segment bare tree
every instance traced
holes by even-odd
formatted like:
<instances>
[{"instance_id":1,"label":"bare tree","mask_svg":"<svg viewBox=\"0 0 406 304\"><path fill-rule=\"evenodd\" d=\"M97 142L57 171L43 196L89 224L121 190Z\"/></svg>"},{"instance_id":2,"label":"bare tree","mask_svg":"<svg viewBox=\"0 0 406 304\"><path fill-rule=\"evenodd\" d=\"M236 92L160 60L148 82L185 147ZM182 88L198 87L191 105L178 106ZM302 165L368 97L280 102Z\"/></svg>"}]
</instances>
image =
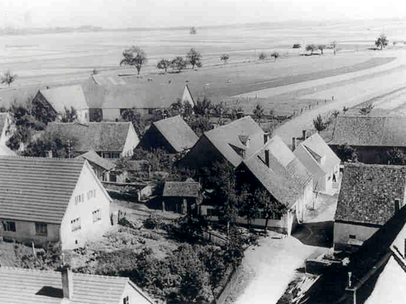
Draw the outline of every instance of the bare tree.
<instances>
[{"instance_id":1,"label":"bare tree","mask_svg":"<svg viewBox=\"0 0 406 304\"><path fill-rule=\"evenodd\" d=\"M279 58L280 56L281 55L277 52L273 52L271 55L271 57L273 57L276 62L277 58Z\"/></svg>"},{"instance_id":2,"label":"bare tree","mask_svg":"<svg viewBox=\"0 0 406 304\"><path fill-rule=\"evenodd\" d=\"M197 29L195 27L191 27L190 30L190 34L192 35L197 34Z\"/></svg>"},{"instance_id":3,"label":"bare tree","mask_svg":"<svg viewBox=\"0 0 406 304\"><path fill-rule=\"evenodd\" d=\"M337 47L337 42L335 41L333 41L330 45L333 50L335 56L336 55Z\"/></svg>"},{"instance_id":4,"label":"bare tree","mask_svg":"<svg viewBox=\"0 0 406 304\"><path fill-rule=\"evenodd\" d=\"M10 87L13 82L14 82L17 77L17 74L14 74L9 70L4 73L3 77L1 77L1 82L2 84L6 84Z\"/></svg>"},{"instance_id":5,"label":"bare tree","mask_svg":"<svg viewBox=\"0 0 406 304\"><path fill-rule=\"evenodd\" d=\"M224 63L225 65L229 59L230 56L227 54L223 54L220 58Z\"/></svg>"},{"instance_id":6,"label":"bare tree","mask_svg":"<svg viewBox=\"0 0 406 304\"><path fill-rule=\"evenodd\" d=\"M130 49L124 50L123 55L124 58L120 61L120 65L128 65L135 66L139 75L142 66L146 64L147 60L147 57L145 52L140 48L136 46L132 46Z\"/></svg>"},{"instance_id":7,"label":"bare tree","mask_svg":"<svg viewBox=\"0 0 406 304\"><path fill-rule=\"evenodd\" d=\"M261 52L258 57L260 61L261 60L265 60L267 56L264 52Z\"/></svg>"}]
</instances>

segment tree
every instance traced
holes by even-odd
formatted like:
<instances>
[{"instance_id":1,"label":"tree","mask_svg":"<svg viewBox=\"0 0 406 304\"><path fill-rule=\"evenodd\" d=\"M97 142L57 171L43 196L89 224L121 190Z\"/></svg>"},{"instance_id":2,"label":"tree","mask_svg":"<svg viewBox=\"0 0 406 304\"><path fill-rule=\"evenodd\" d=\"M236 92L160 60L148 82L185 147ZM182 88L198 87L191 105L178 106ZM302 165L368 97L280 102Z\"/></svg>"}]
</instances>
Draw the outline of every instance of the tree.
<instances>
[{"instance_id":1,"label":"tree","mask_svg":"<svg viewBox=\"0 0 406 304\"><path fill-rule=\"evenodd\" d=\"M181 70L185 69L187 65L187 63L182 56L177 56L171 61L170 66L174 72L175 71L179 73L180 71L181 73Z\"/></svg>"},{"instance_id":2,"label":"tree","mask_svg":"<svg viewBox=\"0 0 406 304\"><path fill-rule=\"evenodd\" d=\"M188 120L187 123L196 134L199 138L205 132L206 132L213 129L213 125L210 120L210 117L201 115L196 116L198 117L193 117Z\"/></svg>"},{"instance_id":3,"label":"tree","mask_svg":"<svg viewBox=\"0 0 406 304\"><path fill-rule=\"evenodd\" d=\"M333 41L330 45L333 50L335 56L336 55L337 47L337 42L335 41Z\"/></svg>"},{"instance_id":4,"label":"tree","mask_svg":"<svg viewBox=\"0 0 406 304\"><path fill-rule=\"evenodd\" d=\"M239 214L247 219L248 224L248 228L250 228L252 220L253 220L258 217L260 211L261 203L257 200L255 196L250 193L250 189L248 185L247 184L243 185L242 184L242 189L240 193L241 205L239 209Z\"/></svg>"},{"instance_id":5,"label":"tree","mask_svg":"<svg viewBox=\"0 0 406 304\"><path fill-rule=\"evenodd\" d=\"M124 58L120 61L120 66L122 65L126 65L135 66L139 76L141 68L141 67L147 63L147 57L145 52L140 48L136 46L132 46L130 49L124 50L123 54L122 54Z\"/></svg>"},{"instance_id":6,"label":"tree","mask_svg":"<svg viewBox=\"0 0 406 304\"><path fill-rule=\"evenodd\" d=\"M190 34L192 35L197 34L197 29L195 27L191 27L190 30Z\"/></svg>"},{"instance_id":7,"label":"tree","mask_svg":"<svg viewBox=\"0 0 406 304\"><path fill-rule=\"evenodd\" d=\"M12 72L8 70L4 74L1 78L1 82L2 84L6 84L10 87L13 82L14 82L17 77L17 74L13 74Z\"/></svg>"},{"instance_id":8,"label":"tree","mask_svg":"<svg viewBox=\"0 0 406 304\"><path fill-rule=\"evenodd\" d=\"M276 62L277 58L279 58L280 56L281 55L277 52L273 52L271 55L271 57L273 57Z\"/></svg>"},{"instance_id":9,"label":"tree","mask_svg":"<svg viewBox=\"0 0 406 304\"><path fill-rule=\"evenodd\" d=\"M359 113L362 115L366 115L370 114L374 107L372 103L371 104L364 106L359 109Z\"/></svg>"},{"instance_id":10,"label":"tree","mask_svg":"<svg viewBox=\"0 0 406 304\"><path fill-rule=\"evenodd\" d=\"M318 48L317 45L313 44L310 44L306 46L306 51L310 51L311 52L311 56Z\"/></svg>"},{"instance_id":11,"label":"tree","mask_svg":"<svg viewBox=\"0 0 406 304\"><path fill-rule=\"evenodd\" d=\"M295 43L294 45L293 43L293 48L296 49L297 49L301 48L301 44L297 43Z\"/></svg>"},{"instance_id":12,"label":"tree","mask_svg":"<svg viewBox=\"0 0 406 304\"><path fill-rule=\"evenodd\" d=\"M224 272L226 267L224 263L222 253L220 249L215 249L211 247L209 247L209 251L205 260L205 264L206 270L209 274L208 278L214 300L216 297L215 290L220 284L222 280Z\"/></svg>"},{"instance_id":13,"label":"tree","mask_svg":"<svg viewBox=\"0 0 406 304\"><path fill-rule=\"evenodd\" d=\"M78 117L76 109L73 107L72 106L70 110L66 108L65 107L65 112L62 117L62 122L67 123L74 122L76 121Z\"/></svg>"},{"instance_id":14,"label":"tree","mask_svg":"<svg viewBox=\"0 0 406 304\"><path fill-rule=\"evenodd\" d=\"M257 104L255 108L254 108L252 112L253 112L254 117L258 122L259 123L260 123L265 113L265 109L259 104Z\"/></svg>"},{"instance_id":15,"label":"tree","mask_svg":"<svg viewBox=\"0 0 406 304\"><path fill-rule=\"evenodd\" d=\"M393 148L386 152L387 156L388 164L395 165L406 165L406 155L404 151L398 148Z\"/></svg>"},{"instance_id":16,"label":"tree","mask_svg":"<svg viewBox=\"0 0 406 304\"><path fill-rule=\"evenodd\" d=\"M225 54L221 55L220 59L225 63L223 64L226 64L230 57L228 54Z\"/></svg>"},{"instance_id":17,"label":"tree","mask_svg":"<svg viewBox=\"0 0 406 304\"><path fill-rule=\"evenodd\" d=\"M169 68L171 63L170 61L165 59L161 59L157 64L157 68L159 69L163 69L165 72L166 73L168 68Z\"/></svg>"},{"instance_id":18,"label":"tree","mask_svg":"<svg viewBox=\"0 0 406 304\"><path fill-rule=\"evenodd\" d=\"M132 123L136 132L137 132L138 136L142 136L145 132L145 124L141 117L141 114L137 112L137 108L132 108L130 109L126 109L122 111L121 116L124 121L128 121Z\"/></svg>"},{"instance_id":19,"label":"tree","mask_svg":"<svg viewBox=\"0 0 406 304\"><path fill-rule=\"evenodd\" d=\"M317 47L321 52L321 54L324 54L324 50L326 47L326 45L322 44L318 45Z\"/></svg>"},{"instance_id":20,"label":"tree","mask_svg":"<svg viewBox=\"0 0 406 304\"><path fill-rule=\"evenodd\" d=\"M211 100L206 97L205 96L202 100L198 98L195 104L193 109L195 114L198 115L207 115L212 107L212 105Z\"/></svg>"},{"instance_id":21,"label":"tree","mask_svg":"<svg viewBox=\"0 0 406 304\"><path fill-rule=\"evenodd\" d=\"M267 56L264 52L261 52L258 56L259 60L265 60Z\"/></svg>"},{"instance_id":22,"label":"tree","mask_svg":"<svg viewBox=\"0 0 406 304\"><path fill-rule=\"evenodd\" d=\"M200 67L202 66L201 59L202 59L202 55L193 48L191 48L187 54L186 56L188 63L192 65L192 69L196 68L195 67L195 66Z\"/></svg>"},{"instance_id":23,"label":"tree","mask_svg":"<svg viewBox=\"0 0 406 304\"><path fill-rule=\"evenodd\" d=\"M343 112L344 114L350 109L348 107L344 106L343 107Z\"/></svg>"},{"instance_id":24,"label":"tree","mask_svg":"<svg viewBox=\"0 0 406 304\"><path fill-rule=\"evenodd\" d=\"M223 122L223 115L227 113L228 109L223 101L217 103L212 106L212 109L215 114L219 116L218 124L219 122L220 126Z\"/></svg>"},{"instance_id":25,"label":"tree","mask_svg":"<svg viewBox=\"0 0 406 304\"><path fill-rule=\"evenodd\" d=\"M385 34L381 34L377 39L375 42L375 44L378 48L379 46L381 50L387 46L389 42L389 40L388 40L386 35Z\"/></svg>"},{"instance_id":26,"label":"tree","mask_svg":"<svg viewBox=\"0 0 406 304\"><path fill-rule=\"evenodd\" d=\"M285 205L275 200L269 193L269 192L264 189L257 189L254 194L254 197L258 202L263 209L264 215L266 221L265 222L264 231L266 232L267 230L269 219L273 218L275 215L280 216L286 213L287 209Z\"/></svg>"},{"instance_id":27,"label":"tree","mask_svg":"<svg viewBox=\"0 0 406 304\"><path fill-rule=\"evenodd\" d=\"M340 159L344 162L356 162L358 157L355 149L347 144L342 144L344 145L340 145L337 147L335 152Z\"/></svg>"},{"instance_id":28,"label":"tree","mask_svg":"<svg viewBox=\"0 0 406 304\"><path fill-rule=\"evenodd\" d=\"M313 120L313 122L314 128L319 132L320 132L325 129L326 129L327 125L326 124L323 120L320 114Z\"/></svg>"}]
</instances>

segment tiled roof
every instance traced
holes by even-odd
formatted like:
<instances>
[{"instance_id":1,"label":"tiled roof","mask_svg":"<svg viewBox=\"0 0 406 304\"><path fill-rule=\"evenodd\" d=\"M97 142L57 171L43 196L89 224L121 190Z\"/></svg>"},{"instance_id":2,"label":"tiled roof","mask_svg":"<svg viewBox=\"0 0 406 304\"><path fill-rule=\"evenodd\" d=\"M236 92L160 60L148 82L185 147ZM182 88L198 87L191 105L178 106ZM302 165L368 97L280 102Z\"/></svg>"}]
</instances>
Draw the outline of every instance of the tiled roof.
<instances>
[{"instance_id":1,"label":"tiled roof","mask_svg":"<svg viewBox=\"0 0 406 304\"><path fill-rule=\"evenodd\" d=\"M17 154L5 145L1 144L0 145L0 156L17 156Z\"/></svg>"},{"instance_id":2,"label":"tiled roof","mask_svg":"<svg viewBox=\"0 0 406 304\"><path fill-rule=\"evenodd\" d=\"M73 150L81 152L92 150L97 151L111 151L120 152L123 150L131 124L130 122L92 122L87 124L73 123L50 123L45 132L59 132L69 137L72 137L78 140Z\"/></svg>"},{"instance_id":3,"label":"tiled roof","mask_svg":"<svg viewBox=\"0 0 406 304\"><path fill-rule=\"evenodd\" d=\"M336 145L347 144L351 146L390 146L401 147L406 146L406 135L404 131L406 128L406 117L385 117L363 116L356 116L338 115L333 132L333 138L329 144L332 145Z\"/></svg>"},{"instance_id":4,"label":"tiled roof","mask_svg":"<svg viewBox=\"0 0 406 304\"><path fill-rule=\"evenodd\" d=\"M314 160L322 170L326 173L330 172L336 165L340 163L340 159L338 157L326 143L317 132L303 142L299 144L305 148L310 154ZM324 160L322 163L321 160L324 156Z\"/></svg>"},{"instance_id":5,"label":"tiled roof","mask_svg":"<svg viewBox=\"0 0 406 304\"><path fill-rule=\"evenodd\" d=\"M107 171L112 170L115 166L116 165L107 159L100 157L95 151L91 150L77 157L78 158L82 158L87 160L91 163L93 163Z\"/></svg>"},{"instance_id":6,"label":"tiled roof","mask_svg":"<svg viewBox=\"0 0 406 304\"><path fill-rule=\"evenodd\" d=\"M71 86L63 86L54 88L46 89L42 89L39 91L46 99L52 106L56 112L60 113L64 113L66 107L68 110L72 107L77 110L81 110L89 108L86 101L83 90L81 85L75 85Z\"/></svg>"},{"instance_id":7,"label":"tiled roof","mask_svg":"<svg viewBox=\"0 0 406 304\"><path fill-rule=\"evenodd\" d=\"M165 182L163 193L163 197L198 197L200 189L200 184L197 182Z\"/></svg>"},{"instance_id":8,"label":"tiled roof","mask_svg":"<svg viewBox=\"0 0 406 304\"><path fill-rule=\"evenodd\" d=\"M245 157L247 158L260 149L264 144L264 132L261 128L250 116L246 116L228 124L203 133L207 138L229 162L236 167L242 162L242 156L231 146L234 146L245 150ZM241 140L242 136L248 136L249 142L247 139L248 147Z\"/></svg>"},{"instance_id":9,"label":"tiled roof","mask_svg":"<svg viewBox=\"0 0 406 304\"><path fill-rule=\"evenodd\" d=\"M293 154L283 141L279 137L275 136L260 150L249 158L243 161L245 165L264 187L280 202L289 207L293 205L304 192L304 189L309 182L311 182L311 175ZM266 165L265 158L265 150L269 150L269 167Z\"/></svg>"},{"instance_id":10,"label":"tiled roof","mask_svg":"<svg viewBox=\"0 0 406 304\"><path fill-rule=\"evenodd\" d=\"M335 220L382 225L384 225L393 215L395 211L395 199L399 199L402 205L404 199L406 183L406 166L376 165L354 164L345 164L342 182L335 216Z\"/></svg>"},{"instance_id":11,"label":"tiled roof","mask_svg":"<svg viewBox=\"0 0 406 304\"><path fill-rule=\"evenodd\" d=\"M0 267L0 303L37 304L60 304L64 303L75 304L121 304L121 298L124 292L125 287L130 283L138 293L139 297L133 303L154 303L127 278L123 277L104 276L84 274L72 273L73 291L73 295L71 299L63 299L62 282L61 273L56 271L34 270L4 267Z\"/></svg>"},{"instance_id":12,"label":"tiled roof","mask_svg":"<svg viewBox=\"0 0 406 304\"><path fill-rule=\"evenodd\" d=\"M90 108L102 108L106 109L111 108L155 108L168 107L182 97L185 86L185 79L176 82L172 81L164 81L157 79L154 81L148 81L147 78L142 79L132 76L120 76L106 73L102 73L97 75L93 75L83 84L83 88L86 100ZM179 77L179 75L175 75L171 78ZM164 78L169 76L160 76Z\"/></svg>"},{"instance_id":13,"label":"tiled roof","mask_svg":"<svg viewBox=\"0 0 406 304\"><path fill-rule=\"evenodd\" d=\"M0 157L0 218L31 221L35 221L58 224L61 222L85 162L84 160L74 159L58 159L22 157Z\"/></svg>"},{"instance_id":14,"label":"tiled roof","mask_svg":"<svg viewBox=\"0 0 406 304\"><path fill-rule=\"evenodd\" d=\"M153 123L155 126L165 138L169 143L177 152L181 152L185 149L189 149L194 146L198 139L197 135L193 131L180 115L177 116L161 120Z\"/></svg>"}]
</instances>

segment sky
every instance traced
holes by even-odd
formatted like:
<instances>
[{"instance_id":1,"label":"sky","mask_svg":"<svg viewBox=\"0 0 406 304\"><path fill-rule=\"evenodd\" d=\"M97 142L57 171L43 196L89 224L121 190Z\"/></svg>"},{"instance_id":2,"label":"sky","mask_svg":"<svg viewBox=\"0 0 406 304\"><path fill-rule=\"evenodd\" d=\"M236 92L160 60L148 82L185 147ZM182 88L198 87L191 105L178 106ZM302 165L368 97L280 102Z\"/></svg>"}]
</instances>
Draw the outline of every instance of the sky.
<instances>
[{"instance_id":1,"label":"sky","mask_svg":"<svg viewBox=\"0 0 406 304\"><path fill-rule=\"evenodd\" d=\"M93 25L108 28L194 26L234 24L265 22L277 22L289 20L323 21L330 20L389 18L406 18L406 0L400 0L275 0L0 0L0 26L37 27L44 27Z\"/></svg>"}]
</instances>

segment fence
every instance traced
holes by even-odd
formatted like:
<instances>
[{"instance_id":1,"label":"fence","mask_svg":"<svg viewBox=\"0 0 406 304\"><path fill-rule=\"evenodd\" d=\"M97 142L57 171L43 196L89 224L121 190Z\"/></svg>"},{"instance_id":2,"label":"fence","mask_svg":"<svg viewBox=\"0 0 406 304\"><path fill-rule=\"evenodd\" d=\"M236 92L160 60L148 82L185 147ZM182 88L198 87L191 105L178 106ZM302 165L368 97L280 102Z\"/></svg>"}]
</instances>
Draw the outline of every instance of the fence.
<instances>
[{"instance_id":1,"label":"fence","mask_svg":"<svg viewBox=\"0 0 406 304\"><path fill-rule=\"evenodd\" d=\"M214 243L220 245L224 245L228 243L228 239L227 238L220 235L216 234L211 231L205 231L202 233L202 237L206 240Z\"/></svg>"}]
</instances>

